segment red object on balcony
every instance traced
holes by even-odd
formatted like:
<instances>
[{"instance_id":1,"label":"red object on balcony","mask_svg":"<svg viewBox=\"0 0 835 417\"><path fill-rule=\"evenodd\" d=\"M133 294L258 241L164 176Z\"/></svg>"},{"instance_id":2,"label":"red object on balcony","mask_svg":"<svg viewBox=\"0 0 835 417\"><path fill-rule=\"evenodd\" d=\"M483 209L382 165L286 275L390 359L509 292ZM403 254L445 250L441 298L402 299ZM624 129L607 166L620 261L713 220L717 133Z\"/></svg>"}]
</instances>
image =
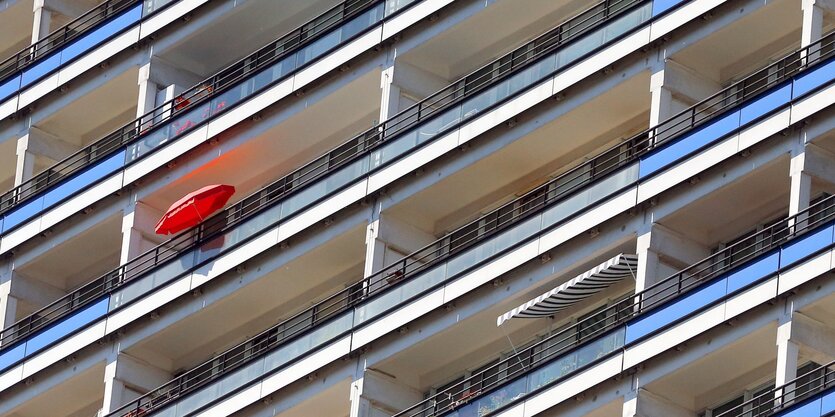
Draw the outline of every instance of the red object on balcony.
<instances>
[{"instance_id":1,"label":"red object on balcony","mask_svg":"<svg viewBox=\"0 0 835 417\"><path fill-rule=\"evenodd\" d=\"M165 235L173 234L197 225L204 219L223 207L235 191L235 187L228 185L210 185L190 193L172 204L156 225L155 229L156 233Z\"/></svg>"}]
</instances>

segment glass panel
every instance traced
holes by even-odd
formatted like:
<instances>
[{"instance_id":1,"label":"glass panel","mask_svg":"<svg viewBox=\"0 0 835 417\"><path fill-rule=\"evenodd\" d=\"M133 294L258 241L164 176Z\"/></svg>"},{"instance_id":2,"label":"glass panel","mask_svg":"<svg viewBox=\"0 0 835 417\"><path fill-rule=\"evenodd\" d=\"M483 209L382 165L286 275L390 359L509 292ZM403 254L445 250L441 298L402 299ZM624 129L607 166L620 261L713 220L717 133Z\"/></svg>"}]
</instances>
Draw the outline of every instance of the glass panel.
<instances>
[{"instance_id":1,"label":"glass panel","mask_svg":"<svg viewBox=\"0 0 835 417\"><path fill-rule=\"evenodd\" d=\"M624 346L625 327L622 327L616 331L586 345L577 350L570 352L547 364L529 373L527 377L528 385L528 391L533 391L567 375Z\"/></svg>"},{"instance_id":2,"label":"glass panel","mask_svg":"<svg viewBox=\"0 0 835 417\"><path fill-rule=\"evenodd\" d=\"M150 273L134 280L118 291L111 296L109 310L119 307L133 300L141 297L152 290L161 286L182 274L194 266L194 251L188 251L176 259Z\"/></svg>"},{"instance_id":3,"label":"glass panel","mask_svg":"<svg viewBox=\"0 0 835 417\"><path fill-rule=\"evenodd\" d=\"M445 279L446 264L442 264L434 268L376 297L371 301L356 308L356 317L355 324L360 324L407 300L441 282Z\"/></svg>"}]
</instances>

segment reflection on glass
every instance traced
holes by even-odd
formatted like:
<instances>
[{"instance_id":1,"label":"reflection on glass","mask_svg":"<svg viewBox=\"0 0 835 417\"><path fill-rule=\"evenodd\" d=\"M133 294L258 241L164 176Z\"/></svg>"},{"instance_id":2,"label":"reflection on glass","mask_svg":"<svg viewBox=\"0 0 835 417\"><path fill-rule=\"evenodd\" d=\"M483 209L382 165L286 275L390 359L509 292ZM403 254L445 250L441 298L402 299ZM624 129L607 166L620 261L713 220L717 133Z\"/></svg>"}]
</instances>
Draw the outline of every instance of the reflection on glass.
<instances>
[{"instance_id":1,"label":"reflection on glass","mask_svg":"<svg viewBox=\"0 0 835 417\"><path fill-rule=\"evenodd\" d=\"M189 251L163 266L130 281L122 288L114 293L110 298L109 311L114 309L143 296L149 292L167 283L192 268L194 264L194 251Z\"/></svg>"}]
</instances>

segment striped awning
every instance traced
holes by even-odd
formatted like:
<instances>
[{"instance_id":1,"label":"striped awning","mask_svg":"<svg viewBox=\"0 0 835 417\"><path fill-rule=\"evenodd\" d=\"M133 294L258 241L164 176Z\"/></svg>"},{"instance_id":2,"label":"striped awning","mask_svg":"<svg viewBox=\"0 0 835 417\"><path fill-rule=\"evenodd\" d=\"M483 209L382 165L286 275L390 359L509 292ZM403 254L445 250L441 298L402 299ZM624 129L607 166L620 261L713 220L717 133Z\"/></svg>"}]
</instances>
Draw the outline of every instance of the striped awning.
<instances>
[{"instance_id":1,"label":"striped awning","mask_svg":"<svg viewBox=\"0 0 835 417\"><path fill-rule=\"evenodd\" d=\"M633 272L637 265L638 255L624 254L619 254L590 270L537 297L502 315L497 318L497 327L512 318L538 318L551 316L560 311L596 293L629 276L634 276Z\"/></svg>"}]
</instances>

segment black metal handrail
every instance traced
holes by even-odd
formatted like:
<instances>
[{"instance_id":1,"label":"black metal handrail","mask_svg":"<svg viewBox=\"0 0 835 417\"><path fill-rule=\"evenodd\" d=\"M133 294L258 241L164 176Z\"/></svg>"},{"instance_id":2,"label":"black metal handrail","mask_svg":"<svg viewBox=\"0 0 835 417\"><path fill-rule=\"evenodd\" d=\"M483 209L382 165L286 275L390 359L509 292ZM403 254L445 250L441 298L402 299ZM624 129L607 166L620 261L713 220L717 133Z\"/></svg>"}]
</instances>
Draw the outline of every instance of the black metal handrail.
<instances>
[{"instance_id":1,"label":"black metal handrail","mask_svg":"<svg viewBox=\"0 0 835 417\"><path fill-rule=\"evenodd\" d=\"M364 150L363 155L382 142L379 128L373 128L364 132L319 158L309 163L245 198L208 219L195 228L181 233L77 290L12 325L0 334L0 345L7 346L42 328L47 324L69 312L76 310L84 305L74 300L81 299L89 301L107 292L156 267L173 260L181 253L212 239L255 215L260 211L272 206L285 197L329 173L339 169L354 161L357 156L356 149ZM572 18L570 27L576 28L579 24ZM85 297L80 297L76 294L89 294ZM533 45L535 40L525 45ZM615 16L613 12L606 16ZM618 11L625 10L621 6ZM413 121L419 123L423 119ZM585 31L591 30L586 26ZM573 34L572 39L578 35Z\"/></svg>"},{"instance_id":2,"label":"black metal handrail","mask_svg":"<svg viewBox=\"0 0 835 417\"><path fill-rule=\"evenodd\" d=\"M394 415L394 417L411 417L426 415L441 415L473 400L485 393L515 379L579 346L621 327L627 320L651 310L705 283L709 280L740 266L792 239L835 219L835 211L826 209L835 207L835 196L831 196L813 205L801 212L760 231L750 234L748 238L727 247L710 256L607 308L600 313L572 325L542 340L516 352L503 360L474 374L462 381Z\"/></svg>"},{"instance_id":3,"label":"black metal handrail","mask_svg":"<svg viewBox=\"0 0 835 417\"><path fill-rule=\"evenodd\" d=\"M813 396L829 389L835 387L835 360L801 375L782 385L760 394L727 411L723 412L714 417L764 417L773 415L795 404L799 404Z\"/></svg>"},{"instance_id":4,"label":"black metal handrail","mask_svg":"<svg viewBox=\"0 0 835 417\"><path fill-rule=\"evenodd\" d=\"M65 45L108 18L123 11L130 5L140 3L136 0L106 0L100 4L47 35L43 38L4 60L0 64L0 81L37 61L41 57L46 55Z\"/></svg>"},{"instance_id":5,"label":"black metal handrail","mask_svg":"<svg viewBox=\"0 0 835 417\"><path fill-rule=\"evenodd\" d=\"M12 325L0 335L2 346L8 346L57 319L138 276L177 257L182 252L211 239L252 216L262 208L271 206L279 199L318 178L320 165L314 165L315 161L296 171L304 174L295 178L291 174L257 192L208 220L199 227L181 234L164 243ZM495 214L497 218L492 229L498 230L543 207L547 204L558 200L596 179L606 175L629 162L624 156L631 155L633 159L648 148L646 144L649 138L656 137L660 131L649 130L556 178L544 186L525 194L520 200L544 191L544 187L556 187L547 193L548 197L526 204L515 216L498 215L508 204L486 215ZM456 247L489 237L492 233L481 233L474 239L450 238L448 242L429 246L370 277L369 288L383 288L421 270L446 253L458 253ZM739 96L734 103L753 96L775 83L774 81L756 89L748 89L746 94ZM822 45L832 45L833 33L819 42L804 49L811 52L821 49ZM338 154L331 159L338 162L330 166L340 168L349 162ZM736 83L725 90L731 90L753 79L755 74ZM829 56L831 52L810 61L807 66L821 61ZM708 117L694 118L690 120L706 121ZM461 231L479 220L457 229ZM784 72L785 77L798 71ZM342 145L337 150L354 147ZM356 294L350 294L347 298L355 298ZM781 65L779 61L771 66ZM453 237L454 231L447 236Z\"/></svg>"},{"instance_id":6,"label":"black metal handrail","mask_svg":"<svg viewBox=\"0 0 835 417\"><path fill-rule=\"evenodd\" d=\"M210 77L91 144L77 151L21 184L0 195L0 215L36 196L38 192L62 180L86 167L111 155L123 147L165 126L164 122L169 121L192 109L198 108L203 104L260 70L282 59L317 40L328 30L334 28L385 0L345 0L278 39L230 65ZM181 135L197 126L190 126L177 134ZM227 109L216 109L214 117Z\"/></svg>"},{"instance_id":7,"label":"black metal handrail","mask_svg":"<svg viewBox=\"0 0 835 417\"><path fill-rule=\"evenodd\" d=\"M204 363L120 409L147 412L192 392L232 371L324 322L333 319L374 296L437 264L441 260L458 253L533 214L555 201L559 201L586 184L585 177L596 179L610 174L624 165L623 155L637 156L636 152L629 153L628 149L650 150L649 145L629 145L642 139L648 141L666 130L650 131L656 135L644 133L537 188L461 227L416 252L304 310L222 354ZM576 340L575 346L611 330L639 312L643 312L699 285L708 279L736 267L758 255L832 218L835 213L823 211L835 203L835 197L830 197L812 205L806 210L782 222L776 223L690 267L648 288L635 296L609 308L603 318L589 318L576 325L594 327L602 324L591 320L603 320L610 323ZM720 92L705 101L721 96L728 102L737 104L755 96L779 81L772 80L754 88L746 89L736 97L729 99L727 93ZM754 81L759 82L758 74L763 74L762 70L733 84L723 91L733 91ZM474 225L481 225L487 220L481 233L470 233L454 238L455 234ZM557 345L564 346L567 340L557 339L547 348L535 344L543 350L552 350ZM773 63L780 69L794 64L794 60ZM710 118L692 118L692 126L698 126ZM784 71L780 83L797 71ZM709 114L714 116L728 108L722 106ZM825 214L816 218L806 218L809 213ZM814 62L819 62L829 56L820 55ZM676 135L684 133L673 124ZM560 183L564 189L548 188ZM503 381L513 379L509 375ZM467 390L457 393L463 396ZM487 380L495 377L488 374Z\"/></svg>"}]
</instances>

